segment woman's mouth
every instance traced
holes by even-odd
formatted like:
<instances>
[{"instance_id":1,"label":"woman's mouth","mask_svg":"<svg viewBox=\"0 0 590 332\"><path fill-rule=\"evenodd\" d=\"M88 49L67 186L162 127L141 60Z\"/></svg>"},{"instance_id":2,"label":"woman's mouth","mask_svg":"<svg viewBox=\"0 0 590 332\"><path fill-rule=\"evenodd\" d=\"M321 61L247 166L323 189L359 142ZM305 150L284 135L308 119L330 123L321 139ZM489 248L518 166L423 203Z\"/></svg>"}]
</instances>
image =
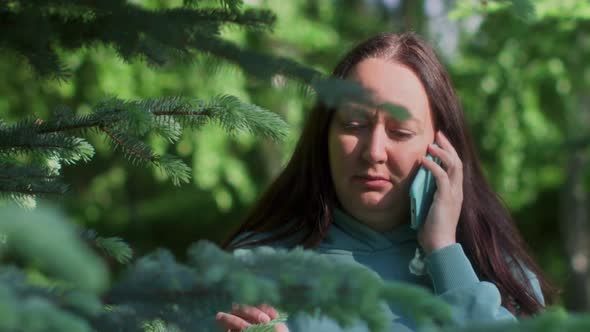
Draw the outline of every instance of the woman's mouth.
<instances>
[{"instance_id":1,"label":"woman's mouth","mask_svg":"<svg viewBox=\"0 0 590 332\"><path fill-rule=\"evenodd\" d=\"M381 176L358 175L354 176L353 175L353 180L362 184L370 188L378 189L383 187L390 186L392 182L391 182L389 178Z\"/></svg>"}]
</instances>

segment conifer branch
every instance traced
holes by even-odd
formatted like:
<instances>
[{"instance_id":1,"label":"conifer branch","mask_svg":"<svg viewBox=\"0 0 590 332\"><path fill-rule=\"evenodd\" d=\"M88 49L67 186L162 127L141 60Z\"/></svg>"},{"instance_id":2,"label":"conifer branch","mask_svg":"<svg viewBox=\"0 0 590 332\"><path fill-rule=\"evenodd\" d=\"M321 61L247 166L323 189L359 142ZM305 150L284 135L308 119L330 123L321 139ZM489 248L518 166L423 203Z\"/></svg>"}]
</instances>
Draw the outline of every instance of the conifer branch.
<instances>
[{"instance_id":1,"label":"conifer branch","mask_svg":"<svg viewBox=\"0 0 590 332\"><path fill-rule=\"evenodd\" d=\"M191 178L191 169L181 160L172 156L164 155L155 160L154 163L163 173L170 177L174 185L178 186L182 183L188 183Z\"/></svg>"},{"instance_id":2,"label":"conifer branch","mask_svg":"<svg viewBox=\"0 0 590 332\"><path fill-rule=\"evenodd\" d=\"M61 179L61 176L54 174L50 174L47 169L38 167L24 166L14 166L2 163L0 163L0 180L7 180L12 179L19 182L19 178L36 179L48 181L52 181Z\"/></svg>"},{"instance_id":3,"label":"conifer branch","mask_svg":"<svg viewBox=\"0 0 590 332\"><path fill-rule=\"evenodd\" d=\"M285 76L299 80L306 84L310 84L314 79L323 76L320 72L291 60L242 48L234 44L218 38L213 38L206 35L199 35L195 43L196 50L212 55L216 58L228 61L237 65L251 76L261 79L267 79L276 74L281 74Z\"/></svg>"},{"instance_id":4,"label":"conifer branch","mask_svg":"<svg viewBox=\"0 0 590 332\"><path fill-rule=\"evenodd\" d=\"M178 263L168 251L160 250L137 261L121 282L114 287L108 295L108 302L125 309L113 314L118 320L144 321L158 318L177 324L181 328L189 328L196 322L204 323L217 312L231 307L232 302L248 304L267 303L292 314L303 312L314 314L319 307L323 315L329 316L344 325L350 325L356 318L366 321L371 331L381 331L387 322L380 306L386 301L402 307L422 324L436 320L444 322L450 318L447 308L441 300L435 298L425 290L414 287L385 283L367 270L349 265L337 264L315 253L298 249L291 251L258 248L251 251L242 250L230 255L204 240L189 248L189 260L187 265ZM202 307L202 312L189 314L190 308ZM178 317L192 316L195 320L179 320ZM317 271L313 278L309 278L309 270ZM175 311L168 311L169 305L177 305ZM213 329L213 325L203 325L204 330Z\"/></svg>"},{"instance_id":5,"label":"conifer branch","mask_svg":"<svg viewBox=\"0 0 590 332\"><path fill-rule=\"evenodd\" d=\"M155 65L161 65L174 61L186 62L189 58L191 46L199 43L195 36L203 34L213 38L219 38L220 28L228 24L250 29L270 29L276 20L274 14L267 10L241 10L241 1L222 1L223 8L193 8L187 6L156 11L147 9L135 4L117 0L103 1L43 1L13 0L10 4L0 8L0 49L11 50L25 59L37 73L44 77L66 80L69 76L69 72L61 62L56 52L58 48L73 50L93 46L97 44L112 45L122 59L129 62L137 58L144 59Z\"/></svg>"},{"instance_id":6,"label":"conifer branch","mask_svg":"<svg viewBox=\"0 0 590 332\"><path fill-rule=\"evenodd\" d=\"M0 233L5 234L7 239L4 249L9 248L17 255L30 262L36 262L36 267L44 273L79 289L98 293L108 287L108 273L103 263L80 239L71 224L64 222L64 216L54 210L42 206L32 211L26 211L10 205L0 209Z\"/></svg>"},{"instance_id":7,"label":"conifer branch","mask_svg":"<svg viewBox=\"0 0 590 332\"><path fill-rule=\"evenodd\" d=\"M0 191L6 193L15 193L29 195L59 195L63 194L68 190L68 186L60 182L49 181L26 178L15 178L7 180L4 179L0 180Z\"/></svg>"},{"instance_id":8,"label":"conifer branch","mask_svg":"<svg viewBox=\"0 0 590 332\"><path fill-rule=\"evenodd\" d=\"M91 229L87 229L82 232L82 237L93 247L97 249L104 255L115 260L116 261L121 264L127 264L133 256L133 249L119 237L104 237L98 236L97 232Z\"/></svg>"},{"instance_id":9,"label":"conifer branch","mask_svg":"<svg viewBox=\"0 0 590 332\"><path fill-rule=\"evenodd\" d=\"M93 147L83 139L76 137L67 136L61 133L51 133L38 135L37 131L38 123L27 120L20 122L13 126L0 128L0 154L5 154L36 153L41 155L58 157L67 164L73 164L79 161L85 162L90 160L94 153Z\"/></svg>"},{"instance_id":10,"label":"conifer branch","mask_svg":"<svg viewBox=\"0 0 590 332\"><path fill-rule=\"evenodd\" d=\"M36 271L52 278L42 282L37 281L34 286L24 273L12 265L0 265L0 299L3 309L0 313L0 330L5 331L17 331L38 332L51 330L56 331L92 331L89 320L103 311L98 294L108 285L108 276L103 265L76 236L71 225L64 222L62 215L43 207L30 211L25 211L12 206L2 206L0 210L0 232L5 240L0 244L0 253L10 252L12 256L18 257L26 263L32 263Z\"/></svg>"},{"instance_id":11,"label":"conifer branch","mask_svg":"<svg viewBox=\"0 0 590 332\"><path fill-rule=\"evenodd\" d=\"M102 125L99 125L99 130L104 133L113 141L114 145L114 149L120 148L124 150L126 155L132 160L141 160L153 162L157 159L157 156L153 154L150 148L142 142L132 137L124 135L123 133L116 132Z\"/></svg>"},{"instance_id":12,"label":"conifer branch","mask_svg":"<svg viewBox=\"0 0 590 332\"><path fill-rule=\"evenodd\" d=\"M214 98L208 102L195 99L192 100L176 97L150 99L137 101L127 101L115 98L107 100L95 106L92 113L84 116L76 116L67 108L58 108L54 117L48 120L32 119L21 121L13 125L0 124L0 157L17 154L35 154L55 159L55 163L75 164L80 161L89 161L94 153L94 149L85 139L66 135L66 132L83 132L94 129L105 135L113 145L114 150L121 149L126 159L135 165L143 165L149 163L158 168L171 179L174 185L190 182L192 170L180 159L168 155L160 156L155 154L152 148L142 140L149 132L158 135L173 143L179 139L184 127L198 129L206 123L215 123L221 126L230 134L247 132L269 138L275 141L285 139L288 125L277 115L255 105L247 104L232 96L224 95ZM19 185L12 185L10 181L0 181L0 192L31 195L63 193L68 188L58 181L49 181L54 174L49 170L37 170L38 179L24 173L20 177Z\"/></svg>"}]
</instances>

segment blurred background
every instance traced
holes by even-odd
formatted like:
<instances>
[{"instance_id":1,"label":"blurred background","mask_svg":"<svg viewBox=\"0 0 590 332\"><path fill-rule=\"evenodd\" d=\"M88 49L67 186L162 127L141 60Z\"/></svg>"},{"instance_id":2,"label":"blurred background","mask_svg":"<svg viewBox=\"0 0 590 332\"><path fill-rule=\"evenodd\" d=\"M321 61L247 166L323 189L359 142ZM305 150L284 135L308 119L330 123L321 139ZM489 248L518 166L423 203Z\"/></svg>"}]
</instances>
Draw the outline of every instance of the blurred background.
<instances>
[{"instance_id":1,"label":"blurred background","mask_svg":"<svg viewBox=\"0 0 590 332\"><path fill-rule=\"evenodd\" d=\"M377 33L385 31L416 31L434 45L450 73L461 100L489 181L505 202L540 264L563 291L563 303L569 310L586 311L590 306L590 278L588 274L590 164L590 2L583 0L536 0L532 9L525 2L515 0L510 10L506 1L394 0L248 0L247 6L271 9L279 18L273 32L249 32L228 28L224 32L225 37L249 48L290 58L327 73L352 46ZM134 167L100 135L90 134L89 140L97 149L95 158L87 164L64 169L65 182L71 184L70 192L58 201L74 222L96 230L103 236L121 236L140 255L157 247L168 247L182 258L188 245L200 239L208 239L218 243L228 235L248 209L289 158L313 99L304 93L302 86L279 75L267 82L251 79L234 66L212 63L203 56L192 63L155 69L141 62L124 63L106 46L63 55L73 77L66 82L40 81L27 66L0 55L0 117L9 123L30 114L45 119L58 105L67 105L80 113L88 112L91 106L111 96L130 99L170 96L198 97L205 100L220 94L230 94L280 114L292 127L288 140L278 144L247 135L229 136L220 128L211 125L198 132L186 131L179 144L173 146L155 138L151 142L159 149L180 156L193 168L193 182L176 188L161 174L151 169ZM180 0L135 0L153 9L182 4Z\"/></svg>"}]
</instances>

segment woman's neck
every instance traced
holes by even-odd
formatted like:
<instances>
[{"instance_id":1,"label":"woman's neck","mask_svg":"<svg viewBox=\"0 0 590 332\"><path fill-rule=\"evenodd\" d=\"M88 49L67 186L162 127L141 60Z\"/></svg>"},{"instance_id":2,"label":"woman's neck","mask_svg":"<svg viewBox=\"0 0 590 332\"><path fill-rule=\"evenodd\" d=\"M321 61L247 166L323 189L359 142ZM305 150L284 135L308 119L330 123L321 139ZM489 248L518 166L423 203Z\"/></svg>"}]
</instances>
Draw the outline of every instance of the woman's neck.
<instances>
[{"instance_id":1,"label":"woman's neck","mask_svg":"<svg viewBox=\"0 0 590 332\"><path fill-rule=\"evenodd\" d=\"M342 208L345 212L353 217L358 221L366 225L376 231L381 233L389 231L396 228L401 225L409 223L410 217L409 208L404 204L399 204L400 208L398 209L379 210L359 209L352 211Z\"/></svg>"}]
</instances>

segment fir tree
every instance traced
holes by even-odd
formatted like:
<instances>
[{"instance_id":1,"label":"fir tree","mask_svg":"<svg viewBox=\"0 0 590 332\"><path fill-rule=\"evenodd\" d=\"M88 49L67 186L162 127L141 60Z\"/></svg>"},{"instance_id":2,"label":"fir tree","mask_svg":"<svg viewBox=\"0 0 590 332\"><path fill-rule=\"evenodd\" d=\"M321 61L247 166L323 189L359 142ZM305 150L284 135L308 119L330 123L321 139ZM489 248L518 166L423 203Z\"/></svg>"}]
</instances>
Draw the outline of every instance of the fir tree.
<instances>
[{"instance_id":1,"label":"fir tree","mask_svg":"<svg viewBox=\"0 0 590 332\"><path fill-rule=\"evenodd\" d=\"M82 230L64 221L65 217L54 210L42 206L32 211L7 206L0 209L0 253L4 261L0 268L0 331L215 331L214 312L228 309L232 303L268 303L290 314L302 313L328 315L346 327L359 319L365 321L371 331L383 330L387 323L379 308L383 302L393 303L429 331L451 331L449 309L442 301L419 288L383 282L367 271L350 266L343 266L301 249L286 251L263 248L229 254L207 242L198 242L189 249L187 263L179 263L167 250L159 250L134 261L120 281L112 282L104 259L99 256L99 252L121 263L130 262L132 251L120 238L103 238L90 230ZM173 61L192 61L196 52L234 63L254 77L265 79L279 73L311 86L326 104L335 105L351 99L372 102L360 87L344 82L324 79L314 70L288 60L243 49L219 36L220 28L228 24L261 31L272 26L274 16L269 11L244 9L240 0L221 0L216 6L204 7L205 1L185 0L183 6L156 11L122 0L89 1L85 0L8 0L0 4L0 47L26 63L43 79L67 80L69 72L60 60L59 53L97 45L111 45L125 61L143 60L157 67ZM50 119L30 118L13 124L2 122L0 128L0 192L25 206L32 206L37 196L63 194L67 188L61 177L61 167L91 160L94 149L82 136L89 131L99 132L134 165L149 165L160 168L176 184L188 182L190 169L178 157L156 154L144 139L147 134L156 134L173 143L177 141L184 128L196 130L210 121L219 124L230 133L248 131L275 140L285 137L286 124L273 113L243 102L234 97L222 95L210 101L177 97L130 101L112 98L96 105L90 114L78 115L66 108L57 108ZM576 331L588 329L590 320L585 317L570 317L558 311L520 325L510 324L463 327L462 331L474 330L483 331ZM283 317L265 326L254 326L248 331L269 331ZM389 105L389 109L398 117L404 117L404 111ZM308 275L309 270L317 271L315 278Z\"/></svg>"},{"instance_id":2,"label":"fir tree","mask_svg":"<svg viewBox=\"0 0 590 332\"><path fill-rule=\"evenodd\" d=\"M304 269L292 272L294 277L277 283L277 272L264 279L243 271L248 269L240 259L224 253L209 244L202 243L191 250L192 267L177 263L169 253L161 251L138 260L130 269L129 276L107 292L108 274L102 261L87 248L92 247L122 263L131 259L131 249L118 238L102 238L92 231L75 230L61 221L62 217L43 208L28 213L8 207L3 210L2 234L8 239L3 249L9 253L7 261L15 259L28 269L35 260L34 268L41 281L30 285L25 274L15 265L3 267L4 304L14 310L4 313L2 329L32 331L49 329L74 331L123 329L128 330L151 330L166 326L203 330L213 329L212 314L235 301L265 301L279 305L281 293L315 289L328 283L309 285L299 282L306 266L320 263L303 261L318 259L304 252L259 255L254 262L254 266L269 260L281 260L288 254L294 262L300 261ZM234 25L259 30L271 28L274 18L271 12L260 10L242 10L242 1L221 1L219 6L206 8L198 1L186 1L182 7L153 11L125 1L113 0L104 2L82 1L9 1L0 5L1 47L28 65L43 79L68 80L68 70L61 61L58 53L101 44L111 45L125 61L143 60L154 66L180 61L189 61L199 52L234 63L256 78L267 79L276 74L287 76L316 88L327 104L334 105L346 98L368 99L366 93L356 85L330 80L321 80L318 72L289 60L242 49L218 36L221 25ZM173 143L178 140L184 128L197 129L212 121L226 129L228 134L247 131L275 140L281 140L286 134L286 124L273 113L243 102L232 96L221 95L209 101L176 97L131 101L111 98L95 106L90 114L78 115L66 107L57 107L50 119L30 118L11 124L2 122L0 129L0 192L24 206L33 207L37 196L65 194L67 186L61 179L61 166L90 161L95 150L82 136L89 131L99 132L134 165L151 165L159 168L177 185L188 181L190 169L177 157L156 154L144 139L147 134L156 134ZM373 306L390 291L379 292L379 283L374 283L377 291L368 293L366 309L358 315L348 314L356 300L365 294L348 279L342 285L350 295L348 310L326 311L345 323L355 316L365 319L376 328L384 323ZM310 298L289 302L310 312L319 300ZM196 304L205 307L201 312L193 310ZM101 307L101 293L108 310ZM210 292L212 286L219 287L219 292ZM325 297L323 306L334 300ZM361 277L363 271L350 272ZM44 242L52 250L43 250ZM51 236L49 244L43 240ZM186 282L177 284L184 277Z\"/></svg>"}]
</instances>

